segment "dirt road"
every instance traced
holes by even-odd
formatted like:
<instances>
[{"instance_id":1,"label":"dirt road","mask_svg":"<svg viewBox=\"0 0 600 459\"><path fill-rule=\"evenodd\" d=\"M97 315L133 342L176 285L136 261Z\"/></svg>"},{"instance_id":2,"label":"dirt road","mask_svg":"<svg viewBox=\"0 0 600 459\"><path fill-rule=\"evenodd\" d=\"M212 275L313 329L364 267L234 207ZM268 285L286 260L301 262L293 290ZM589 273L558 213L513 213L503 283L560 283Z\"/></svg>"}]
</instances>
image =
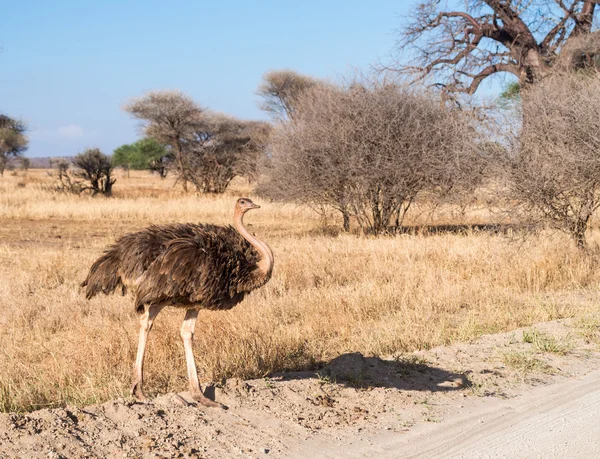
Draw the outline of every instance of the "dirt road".
<instances>
[{"instance_id":1,"label":"dirt road","mask_svg":"<svg viewBox=\"0 0 600 459\"><path fill-rule=\"evenodd\" d=\"M411 441L405 441L400 449L404 451L403 457L520 458L600 458L600 372L596 371L580 379L546 387L538 387L525 395L511 400L501 401L488 405L482 403L470 413L437 425L429 432L421 432Z\"/></svg>"},{"instance_id":2,"label":"dirt road","mask_svg":"<svg viewBox=\"0 0 600 459\"><path fill-rule=\"evenodd\" d=\"M591 340L589 333L582 335L570 320L535 325L536 333L555 344L555 352L542 351L525 338L523 330L503 334L483 336L475 342L431 349L393 358L383 359L351 353L336 358L318 371L287 373L251 381L229 380L214 390L216 399L230 407L227 411L178 404L175 394L160 395L147 404L121 399L83 408L69 407L42 410L26 414L0 414L0 458L92 458L115 457L148 458L178 457L185 458L301 458L590 458L600 458L600 335Z\"/></svg>"},{"instance_id":3,"label":"dirt road","mask_svg":"<svg viewBox=\"0 0 600 459\"><path fill-rule=\"evenodd\" d=\"M595 371L579 379L569 380L553 385L533 388L525 394L508 400L477 400L469 406L462 405L456 406L458 413L439 423L418 425L403 436L388 434L361 439L356 445L329 447L323 445L312 445L303 451L302 455L310 451L317 457L336 457L359 458L367 457L388 458L512 458L600 458L600 371Z\"/></svg>"}]
</instances>

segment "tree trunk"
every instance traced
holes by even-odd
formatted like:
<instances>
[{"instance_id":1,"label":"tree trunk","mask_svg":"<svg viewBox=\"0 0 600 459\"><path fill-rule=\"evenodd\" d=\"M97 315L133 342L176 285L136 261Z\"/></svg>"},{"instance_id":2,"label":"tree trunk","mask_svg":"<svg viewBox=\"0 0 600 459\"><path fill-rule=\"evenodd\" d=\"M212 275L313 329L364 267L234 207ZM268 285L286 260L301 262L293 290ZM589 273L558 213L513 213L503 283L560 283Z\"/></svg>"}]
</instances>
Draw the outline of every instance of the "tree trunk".
<instances>
[{"instance_id":1,"label":"tree trunk","mask_svg":"<svg viewBox=\"0 0 600 459\"><path fill-rule=\"evenodd\" d=\"M588 226L588 223L591 217L591 211L588 216L585 214L577 219L572 228L572 236L575 242L578 249L583 250L587 250L587 243L586 234Z\"/></svg>"},{"instance_id":2,"label":"tree trunk","mask_svg":"<svg viewBox=\"0 0 600 459\"><path fill-rule=\"evenodd\" d=\"M377 206L375 204L372 208L373 224L373 233L377 235L382 233L384 228L383 221L381 213L381 209Z\"/></svg>"},{"instance_id":3,"label":"tree trunk","mask_svg":"<svg viewBox=\"0 0 600 459\"><path fill-rule=\"evenodd\" d=\"M550 70L548 65L540 55L537 49L530 49L522 52L525 56L523 65L521 70L520 83L522 88L540 81L542 79L547 75Z\"/></svg>"},{"instance_id":4,"label":"tree trunk","mask_svg":"<svg viewBox=\"0 0 600 459\"><path fill-rule=\"evenodd\" d=\"M182 185L185 192L189 191L188 190L187 181L187 173L184 166L183 159L183 154L180 142L178 139L175 143L177 155L177 161L181 179L183 181Z\"/></svg>"},{"instance_id":5,"label":"tree trunk","mask_svg":"<svg viewBox=\"0 0 600 459\"><path fill-rule=\"evenodd\" d=\"M595 206L595 191L593 188L589 188L582 205L577 212L576 220L573 227L573 236L579 250L586 250L587 248L586 232L588 227L588 224L594 212Z\"/></svg>"},{"instance_id":6,"label":"tree trunk","mask_svg":"<svg viewBox=\"0 0 600 459\"><path fill-rule=\"evenodd\" d=\"M343 218L343 228L345 232L349 232L350 230L350 216L347 210L343 210L341 211Z\"/></svg>"},{"instance_id":7,"label":"tree trunk","mask_svg":"<svg viewBox=\"0 0 600 459\"><path fill-rule=\"evenodd\" d=\"M94 178L93 177L90 181L92 189L92 195L94 196L100 192L101 191L100 189L99 180Z\"/></svg>"},{"instance_id":8,"label":"tree trunk","mask_svg":"<svg viewBox=\"0 0 600 459\"><path fill-rule=\"evenodd\" d=\"M108 173L105 180L104 185L103 194L107 197L111 197L112 195L112 187L113 185L116 181L116 179L111 179L111 175L112 174Z\"/></svg>"},{"instance_id":9,"label":"tree trunk","mask_svg":"<svg viewBox=\"0 0 600 459\"><path fill-rule=\"evenodd\" d=\"M580 221L578 221L573 231L572 235L575 241L577 248L581 250L586 250L587 246L586 236L585 235L587 227L587 223L583 223Z\"/></svg>"}]
</instances>

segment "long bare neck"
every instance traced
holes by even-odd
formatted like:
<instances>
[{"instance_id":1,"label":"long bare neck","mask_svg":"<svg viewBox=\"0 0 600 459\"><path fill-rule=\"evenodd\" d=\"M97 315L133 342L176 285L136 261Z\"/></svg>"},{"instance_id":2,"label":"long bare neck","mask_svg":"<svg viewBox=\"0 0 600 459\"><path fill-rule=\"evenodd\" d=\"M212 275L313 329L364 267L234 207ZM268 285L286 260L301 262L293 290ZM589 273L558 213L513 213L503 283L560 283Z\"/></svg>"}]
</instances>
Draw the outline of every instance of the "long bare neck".
<instances>
[{"instance_id":1,"label":"long bare neck","mask_svg":"<svg viewBox=\"0 0 600 459\"><path fill-rule=\"evenodd\" d=\"M240 234L245 239L260 253L260 259L258 263L258 269L257 267L258 274L264 277L265 281L269 279L272 272L274 261L273 253L268 245L248 232L243 223L243 219L244 213L242 212L236 211L234 217L234 225L236 229Z\"/></svg>"}]
</instances>

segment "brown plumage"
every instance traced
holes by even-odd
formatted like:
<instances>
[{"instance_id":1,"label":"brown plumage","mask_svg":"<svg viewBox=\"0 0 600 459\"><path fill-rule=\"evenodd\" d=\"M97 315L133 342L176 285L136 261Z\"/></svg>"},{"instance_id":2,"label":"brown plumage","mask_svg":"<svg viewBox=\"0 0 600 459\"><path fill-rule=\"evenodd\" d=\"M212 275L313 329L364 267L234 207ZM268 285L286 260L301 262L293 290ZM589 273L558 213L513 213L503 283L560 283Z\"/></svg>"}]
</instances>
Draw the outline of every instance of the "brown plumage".
<instances>
[{"instance_id":1,"label":"brown plumage","mask_svg":"<svg viewBox=\"0 0 600 459\"><path fill-rule=\"evenodd\" d=\"M173 224L162 226L152 226L141 231L123 236L93 264L86 280L82 283L88 300L99 293L109 294L120 288L123 294L132 286L135 291L135 307L137 312L144 313L144 305L171 301L173 306L185 307L200 304L202 309L229 309L242 300L245 294L262 285L267 280L255 274L260 253L232 227L197 224Z\"/></svg>"},{"instance_id":2,"label":"brown plumage","mask_svg":"<svg viewBox=\"0 0 600 459\"><path fill-rule=\"evenodd\" d=\"M99 293L111 294L118 289L124 294L128 290L133 291L135 299L134 303L136 311L143 314L141 318L140 339L134 374L133 394L141 399L145 398L142 389L144 353L147 337L154 319L164 306L184 307L187 311L181 331L185 349L192 397L208 406L216 406L215 402L206 399L200 390L191 348L194 326L199 309L230 309L241 301L247 293L265 284L270 278L273 265L273 254L269 247L247 231L243 225L243 215L249 210L260 207L245 197L236 202L234 217L236 227L195 224L174 224L162 226L153 226L141 231L125 235L109 248L92 266L86 279L82 284L88 300Z\"/></svg>"}]
</instances>

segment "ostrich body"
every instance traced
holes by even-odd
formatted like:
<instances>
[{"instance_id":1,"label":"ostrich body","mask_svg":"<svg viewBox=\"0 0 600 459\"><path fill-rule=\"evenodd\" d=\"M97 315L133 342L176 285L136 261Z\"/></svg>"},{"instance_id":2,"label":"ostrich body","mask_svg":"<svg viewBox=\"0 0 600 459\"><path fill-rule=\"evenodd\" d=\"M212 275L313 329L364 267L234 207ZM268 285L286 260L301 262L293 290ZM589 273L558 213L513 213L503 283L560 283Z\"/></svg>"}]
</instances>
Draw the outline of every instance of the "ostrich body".
<instances>
[{"instance_id":1,"label":"ostrich body","mask_svg":"<svg viewBox=\"0 0 600 459\"><path fill-rule=\"evenodd\" d=\"M144 230L123 236L104 253L92 266L83 284L88 300L99 293L109 294L120 288L123 294L129 289L134 292L135 310L141 315L138 350L134 368L134 381L131 393L142 401L146 399L143 390L143 364L147 338L155 318L164 307L171 306L187 309L180 333L183 341L192 398L206 406L222 406L205 397L200 388L192 348L192 342L196 319L200 309L227 310L241 302L246 294L263 285L270 279L274 261L273 254L268 245L249 233L243 225L244 214L249 210L261 207L246 198L241 198L236 202L234 214L234 227L199 224L176 224L161 226L151 226Z\"/></svg>"}]
</instances>

